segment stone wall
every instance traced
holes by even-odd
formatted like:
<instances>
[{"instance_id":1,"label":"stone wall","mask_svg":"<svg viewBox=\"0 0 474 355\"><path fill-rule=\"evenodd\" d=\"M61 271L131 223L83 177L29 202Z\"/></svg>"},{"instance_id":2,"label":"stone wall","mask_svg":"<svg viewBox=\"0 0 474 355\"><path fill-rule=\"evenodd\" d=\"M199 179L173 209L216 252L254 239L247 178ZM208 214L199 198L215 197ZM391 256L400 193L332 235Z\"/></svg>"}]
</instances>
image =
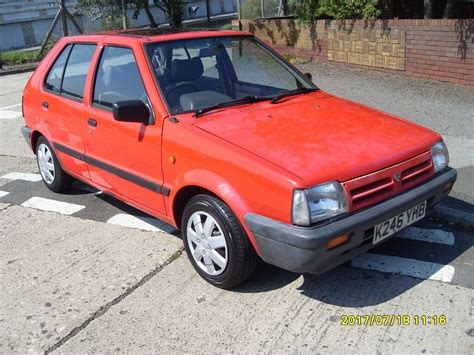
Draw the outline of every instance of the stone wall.
<instances>
[{"instance_id":1,"label":"stone wall","mask_svg":"<svg viewBox=\"0 0 474 355\"><path fill-rule=\"evenodd\" d=\"M302 26L294 19L266 19L264 20L242 20L242 30L254 33L261 39L283 54L290 53L304 59L334 62L343 65L380 71L397 73L410 76L465 85L474 86L474 19L426 20L345 20L335 21L321 20L308 27ZM238 22L234 20L234 28L238 28Z\"/></svg>"}]
</instances>

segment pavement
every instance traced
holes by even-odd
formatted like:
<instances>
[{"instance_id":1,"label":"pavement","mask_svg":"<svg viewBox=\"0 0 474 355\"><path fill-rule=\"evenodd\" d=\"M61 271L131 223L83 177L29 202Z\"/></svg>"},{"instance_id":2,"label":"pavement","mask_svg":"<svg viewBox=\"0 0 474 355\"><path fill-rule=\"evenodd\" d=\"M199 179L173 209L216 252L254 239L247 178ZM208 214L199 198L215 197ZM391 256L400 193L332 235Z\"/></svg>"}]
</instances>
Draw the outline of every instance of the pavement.
<instances>
[{"instance_id":1,"label":"pavement","mask_svg":"<svg viewBox=\"0 0 474 355\"><path fill-rule=\"evenodd\" d=\"M24 73L0 77L0 332L0 352L84 352L88 351L159 352L290 352L413 353L474 353L474 245L472 229L445 218L431 217L419 222L380 246L344 265L320 276L291 273L260 262L254 276L242 286L230 291L221 290L207 284L196 274L184 253L179 235L168 225L80 183L75 183L73 189L63 194L52 194L40 181L34 158L21 137L21 91L31 73ZM472 130L467 129L472 118L473 89L314 64L310 68L317 83L325 90L391 112L440 131L447 139L453 165L461 172L450 203L443 205L457 215L471 215L473 193ZM396 103L386 103L391 97Z\"/></svg>"}]
</instances>

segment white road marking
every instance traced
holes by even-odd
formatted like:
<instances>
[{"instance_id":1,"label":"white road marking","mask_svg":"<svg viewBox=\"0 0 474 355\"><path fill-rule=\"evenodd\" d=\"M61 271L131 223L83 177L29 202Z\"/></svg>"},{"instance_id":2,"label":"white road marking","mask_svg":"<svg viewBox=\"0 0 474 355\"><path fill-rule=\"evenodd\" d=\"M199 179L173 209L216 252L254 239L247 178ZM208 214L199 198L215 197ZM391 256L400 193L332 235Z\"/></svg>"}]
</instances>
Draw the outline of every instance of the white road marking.
<instances>
[{"instance_id":1,"label":"white road marking","mask_svg":"<svg viewBox=\"0 0 474 355\"><path fill-rule=\"evenodd\" d=\"M453 233L447 232L437 229L422 229L414 227L410 227L406 229L397 233L395 236L401 238L416 240L427 242L443 244L450 245L454 245L455 240Z\"/></svg>"},{"instance_id":2,"label":"white road marking","mask_svg":"<svg viewBox=\"0 0 474 355\"><path fill-rule=\"evenodd\" d=\"M16 104L3 107L0 108L0 110L4 110L19 106L23 105L20 103Z\"/></svg>"},{"instance_id":3,"label":"white road marking","mask_svg":"<svg viewBox=\"0 0 474 355\"><path fill-rule=\"evenodd\" d=\"M36 182L41 180L41 175L39 174L23 173L17 172L13 172L2 176L2 178L6 179L15 180L21 180L33 182Z\"/></svg>"},{"instance_id":4,"label":"white road marking","mask_svg":"<svg viewBox=\"0 0 474 355\"><path fill-rule=\"evenodd\" d=\"M21 117L22 116L21 112L17 111L7 110L0 110L0 119L16 119Z\"/></svg>"},{"instance_id":5,"label":"white road marking","mask_svg":"<svg viewBox=\"0 0 474 355\"><path fill-rule=\"evenodd\" d=\"M33 197L28 200L24 202L21 206L26 207L38 209L40 210L54 212L66 215L70 215L79 211L85 208L85 206L53 200L39 197Z\"/></svg>"},{"instance_id":6,"label":"white road marking","mask_svg":"<svg viewBox=\"0 0 474 355\"><path fill-rule=\"evenodd\" d=\"M422 279L427 279L440 281L448 283L451 282L455 272L455 268L450 265L445 265L394 256L389 256L369 253L365 253L352 259L352 266L361 269L374 270L387 273L397 274L414 277Z\"/></svg>"},{"instance_id":7,"label":"white road marking","mask_svg":"<svg viewBox=\"0 0 474 355\"><path fill-rule=\"evenodd\" d=\"M106 223L123 226L130 228L140 229L142 230L160 232L169 233L175 230L175 228L160 220L150 217L139 217L128 214L117 214L109 219Z\"/></svg>"},{"instance_id":8,"label":"white road marking","mask_svg":"<svg viewBox=\"0 0 474 355\"><path fill-rule=\"evenodd\" d=\"M9 192L3 191L0 190L0 197L3 197L9 194Z\"/></svg>"}]
</instances>

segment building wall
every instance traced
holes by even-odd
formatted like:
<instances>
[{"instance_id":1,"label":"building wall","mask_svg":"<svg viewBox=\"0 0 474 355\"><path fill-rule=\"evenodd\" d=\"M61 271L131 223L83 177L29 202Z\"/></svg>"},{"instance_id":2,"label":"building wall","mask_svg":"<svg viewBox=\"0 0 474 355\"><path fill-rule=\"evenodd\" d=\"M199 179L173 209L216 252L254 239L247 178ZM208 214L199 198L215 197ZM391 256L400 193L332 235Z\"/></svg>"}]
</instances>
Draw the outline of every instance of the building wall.
<instances>
[{"instance_id":1,"label":"building wall","mask_svg":"<svg viewBox=\"0 0 474 355\"><path fill-rule=\"evenodd\" d=\"M242 30L251 32L283 54L290 53L302 58L314 60L332 62L348 66L401 74L421 78L436 80L458 84L474 86L474 19L424 20L342 20L336 21L320 20L310 27L302 26L292 19L265 19L263 20L242 20ZM234 20L234 27L238 27L238 22Z\"/></svg>"}]
</instances>

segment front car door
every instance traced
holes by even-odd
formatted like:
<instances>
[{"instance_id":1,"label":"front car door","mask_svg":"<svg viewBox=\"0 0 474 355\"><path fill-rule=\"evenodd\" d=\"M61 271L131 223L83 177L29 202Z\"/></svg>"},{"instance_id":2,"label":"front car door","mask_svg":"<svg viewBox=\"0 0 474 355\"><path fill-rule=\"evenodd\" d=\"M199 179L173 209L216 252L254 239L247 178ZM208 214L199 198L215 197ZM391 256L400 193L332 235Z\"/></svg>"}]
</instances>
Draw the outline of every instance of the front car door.
<instances>
[{"instance_id":1,"label":"front car door","mask_svg":"<svg viewBox=\"0 0 474 355\"><path fill-rule=\"evenodd\" d=\"M161 118L155 122L152 107L132 48L110 45L104 45L95 72L95 78L92 85L91 101L87 108L88 124L85 134L86 158L93 182L125 199L126 201L151 213L165 215L164 199L162 195L167 195L167 190L162 188L163 180L161 164ZM140 100L148 104L151 112L150 117L150 124L114 121L112 107L115 102L127 100Z\"/></svg>"}]
</instances>

